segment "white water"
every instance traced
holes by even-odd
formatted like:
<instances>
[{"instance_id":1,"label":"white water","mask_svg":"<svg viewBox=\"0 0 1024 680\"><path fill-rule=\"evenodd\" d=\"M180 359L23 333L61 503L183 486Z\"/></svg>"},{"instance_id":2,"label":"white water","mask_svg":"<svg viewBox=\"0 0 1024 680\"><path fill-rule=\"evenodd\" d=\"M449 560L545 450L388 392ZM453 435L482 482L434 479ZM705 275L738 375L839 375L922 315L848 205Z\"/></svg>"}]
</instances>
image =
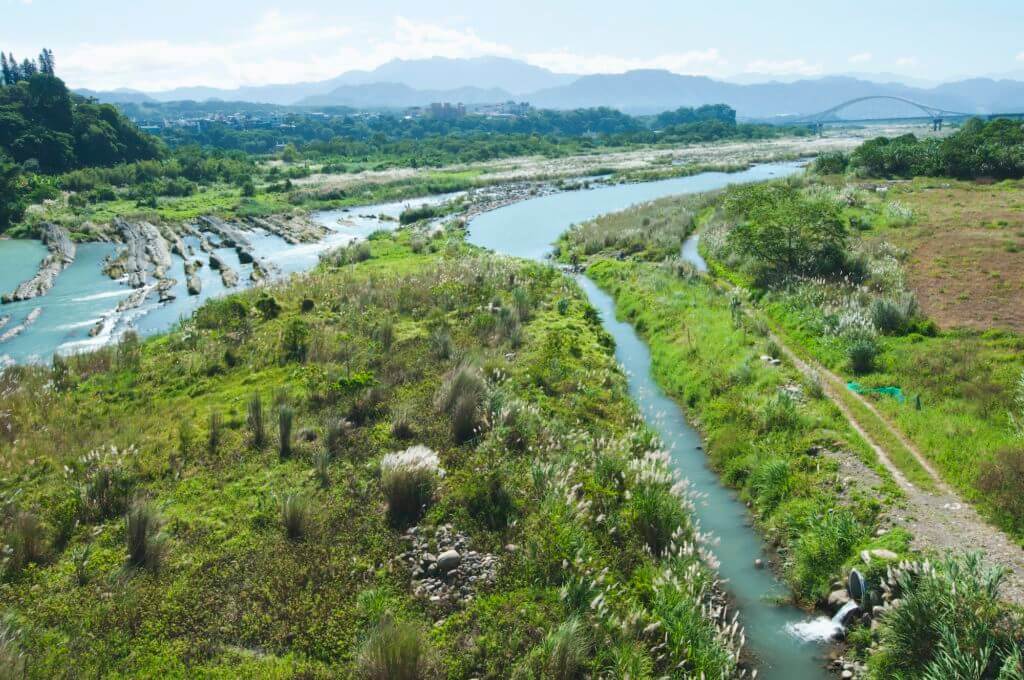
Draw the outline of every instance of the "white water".
<instances>
[{"instance_id":1,"label":"white water","mask_svg":"<svg viewBox=\"0 0 1024 680\"><path fill-rule=\"evenodd\" d=\"M834 639L845 631L845 627L843 623L849 612L858 607L857 602L849 601L832 617L818 617L812 620L792 623L786 626L787 632L799 640L810 642L816 641L821 642L829 641Z\"/></svg>"}]
</instances>

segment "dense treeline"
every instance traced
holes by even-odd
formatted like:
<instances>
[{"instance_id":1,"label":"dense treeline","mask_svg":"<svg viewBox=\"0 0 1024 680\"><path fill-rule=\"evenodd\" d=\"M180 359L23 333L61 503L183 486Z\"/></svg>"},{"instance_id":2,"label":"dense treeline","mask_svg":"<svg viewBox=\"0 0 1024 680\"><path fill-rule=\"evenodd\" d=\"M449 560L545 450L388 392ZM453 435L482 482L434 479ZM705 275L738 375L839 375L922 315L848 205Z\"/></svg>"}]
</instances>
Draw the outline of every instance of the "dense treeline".
<instances>
[{"instance_id":1,"label":"dense treeline","mask_svg":"<svg viewBox=\"0 0 1024 680\"><path fill-rule=\"evenodd\" d=\"M1006 119L987 121L972 119L950 137L919 139L911 134L892 139L878 138L866 142L849 156L839 153L826 154L817 162L817 169L824 174L836 174L851 170L861 175L879 177L941 176L962 179L990 178L1002 180L1024 178L1024 122Z\"/></svg>"},{"instance_id":2,"label":"dense treeline","mask_svg":"<svg viewBox=\"0 0 1024 680\"><path fill-rule=\"evenodd\" d=\"M344 111L327 111L328 116L305 113L287 113L278 125L243 130L221 122L207 122L198 127L169 127L157 133L172 147L197 143L204 147L241 150L251 153L271 153L282 144L291 144L308 158L339 156L364 159L397 158L420 165L481 161L521 154L555 155L578 149L664 142L675 143L714 141L729 138L768 138L782 134L777 127L736 123L736 112L728 106L718 105L668 112L652 118L633 117L608 107L567 111L538 110L519 117L468 116L456 119L410 118L394 114L357 115ZM125 112L134 117L151 116L163 109L181 115L203 115L211 112L208 106L196 104L193 112L176 105L122 105ZM235 105L228 105L223 112L236 110Z\"/></svg>"}]
</instances>

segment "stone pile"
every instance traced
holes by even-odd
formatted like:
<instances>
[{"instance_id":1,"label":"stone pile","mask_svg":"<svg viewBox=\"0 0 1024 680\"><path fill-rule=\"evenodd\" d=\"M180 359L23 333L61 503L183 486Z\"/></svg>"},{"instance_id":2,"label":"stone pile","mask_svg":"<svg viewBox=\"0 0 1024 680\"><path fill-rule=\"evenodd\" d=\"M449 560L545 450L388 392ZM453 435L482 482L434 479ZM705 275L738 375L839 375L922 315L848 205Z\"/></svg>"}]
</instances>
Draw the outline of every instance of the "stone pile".
<instances>
[{"instance_id":1,"label":"stone pile","mask_svg":"<svg viewBox=\"0 0 1024 680\"><path fill-rule=\"evenodd\" d=\"M497 556L470 550L467 536L454 530L449 523L433 530L411 527L403 538L410 543L409 549L397 557L397 561L404 562L411 571L413 594L442 608L451 609L457 608L472 600L478 589L494 583L499 559Z\"/></svg>"}]
</instances>

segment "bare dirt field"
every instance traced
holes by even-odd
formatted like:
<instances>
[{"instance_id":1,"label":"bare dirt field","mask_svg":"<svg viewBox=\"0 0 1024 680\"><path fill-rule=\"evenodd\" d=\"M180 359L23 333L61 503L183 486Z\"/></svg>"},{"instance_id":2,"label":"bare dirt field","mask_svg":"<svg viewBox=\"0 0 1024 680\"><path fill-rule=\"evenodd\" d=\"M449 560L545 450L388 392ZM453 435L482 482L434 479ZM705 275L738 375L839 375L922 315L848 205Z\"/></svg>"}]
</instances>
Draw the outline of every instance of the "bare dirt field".
<instances>
[{"instance_id":1,"label":"bare dirt field","mask_svg":"<svg viewBox=\"0 0 1024 680\"><path fill-rule=\"evenodd\" d=\"M996 327L1024 333L1024 182L1005 182L991 185L962 182L917 181L900 188L899 200L914 209L915 217L913 226L886 235L910 252L908 263L909 281L927 315L944 328L961 327L983 330Z\"/></svg>"}]
</instances>

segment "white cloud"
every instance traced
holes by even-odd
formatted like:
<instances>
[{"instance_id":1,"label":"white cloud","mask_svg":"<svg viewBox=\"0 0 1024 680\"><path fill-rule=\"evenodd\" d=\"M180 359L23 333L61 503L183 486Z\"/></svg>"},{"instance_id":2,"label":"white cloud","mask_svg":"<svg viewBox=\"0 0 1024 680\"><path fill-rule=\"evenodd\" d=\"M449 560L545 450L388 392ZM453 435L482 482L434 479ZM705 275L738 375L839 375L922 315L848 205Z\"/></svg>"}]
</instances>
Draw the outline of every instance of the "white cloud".
<instances>
[{"instance_id":1,"label":"white cloud","mask_svg":"<svg viewBox=\"0 0 1024 680\"><path fill-rule=\"evenodd\" d=\"M340 25L317 15L273 10L262 15L220 41L180 42L165 40L133 40L115 43L83 43L58 53L61 74L72 86L103 90L124 87L152 91L199 85L224 88L328 79L350 70L368 70L394 59L418 59L432 57L460 58L493 55L520 59L564 73L617 73L638 69L662 69L685 74L714 74L728 63L716 48L665 54L648 58L632 58L603 54L578 54L565 49L525 54L504 44L484 39L471 29L418 21L399 16L388 26Z\"/></svg>"},{"instance_id":2,"label":"white cloud","mask_svg":"<svg viewBox=\"0 0 1024 680\"><path fill-rule=\"evenodd\" d=\"M869 62L873 59L873 54L869 52L865 52L857 54L851 55L848 59L849 63L853 64L857 64Z\"/></svg>"},{"instance_id":3,"label":"white cloud","mask_svg":"<svg viewBox=\"0 0 1024 680\"><path fill-rule=\"evenodd\" d=\"M895 62L897 66L904 67L915 67L919 65L919 59L914 56L906 56L898 58Z\"/></svg>"},{"instance_id":4,"label":"white cloud","mask_svg":"<svg viewBox=\"0 0 1024 680\"><path fill-rule=\"evenodd\" d=\"M585 55L562 50L526 54L525 58L529 63L547 68L555 72L576 74L599 73L620 73L631 70L644 69L661 69L683 74L706 74L719 71L719 67L728 64L716 47L703 50L695 50L679 53L671 53L648 58L628 58L609 55Z\"/></svg>"},{"instance_id":5,"label":"white cloud","mask_svg":"<svg viewBox=\"0 0 1024 680\"><path fill-rule=\"evenodd\" d=\"M1021 52L1016 56L1016 60L1024 62L1024 52Z\"/></svg>"},{"instance_id":6,"label":"white cloud","mask_svg":"<svg viewBox=\"0 0 1024 680\"><path fill-rule=\"evenodd\" d=\"M124 87L153 91L196 85L227 87L320 80L354 69L371 69L393 59L415 59L436 56L456 58L489 55L512 55L512 50L506 46L481 39L475 32L416 22L400 17L381 35L379 29L368 30L334 24L314 15L289 14L272 10L261 16L257 21L221 42L184 43L161 40L146 40L98 44L82 44L59 55L61 73L73 86L100 89Z\"/></svg>"},{"instance_id":7,"label":"white cloud","mask_svg":"<svg viewBox=\"0 0 1024 680\"><path fill-rule=\"evenodd\" d=\"M745 70L750 73L760 73L774 75L799 75L810 76L823 74L823 67L819 64L812 64L803 59L794 59L790 60L757 60L749 63Z\"/></svg>"}]
</instances>

